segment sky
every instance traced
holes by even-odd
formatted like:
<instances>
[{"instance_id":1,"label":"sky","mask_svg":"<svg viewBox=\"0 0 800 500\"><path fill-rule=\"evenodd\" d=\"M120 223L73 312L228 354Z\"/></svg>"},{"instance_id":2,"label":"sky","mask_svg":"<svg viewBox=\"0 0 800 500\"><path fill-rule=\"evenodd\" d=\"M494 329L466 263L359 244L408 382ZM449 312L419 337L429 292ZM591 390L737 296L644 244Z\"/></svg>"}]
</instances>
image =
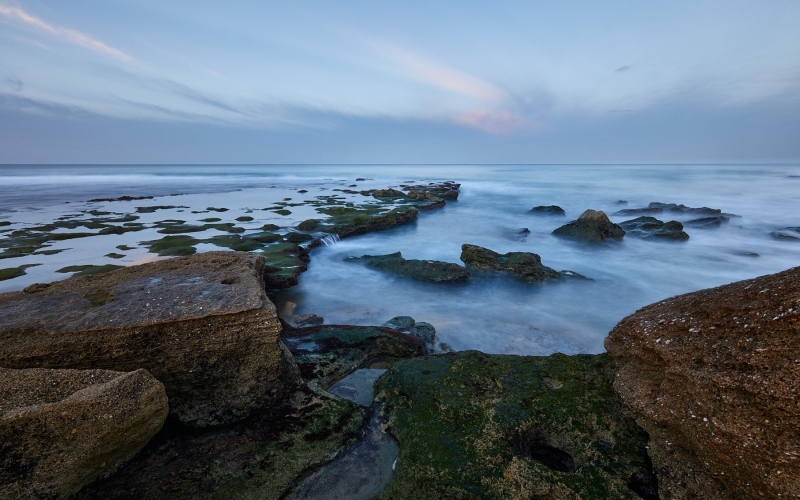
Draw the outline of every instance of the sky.
<instances>
[{"instance_id":1,"label":"sky","mask_svg":"<svg viewBox=\"0 0 800 500\"><path fill-rule=\"evenodd\" d=\"M726 0L495 1L381 2L367 0L264 2L114 0L0 0L0 163L585 163L800 162L800 2L793 0L748 1Z\"/></svg>"}]
</instances>

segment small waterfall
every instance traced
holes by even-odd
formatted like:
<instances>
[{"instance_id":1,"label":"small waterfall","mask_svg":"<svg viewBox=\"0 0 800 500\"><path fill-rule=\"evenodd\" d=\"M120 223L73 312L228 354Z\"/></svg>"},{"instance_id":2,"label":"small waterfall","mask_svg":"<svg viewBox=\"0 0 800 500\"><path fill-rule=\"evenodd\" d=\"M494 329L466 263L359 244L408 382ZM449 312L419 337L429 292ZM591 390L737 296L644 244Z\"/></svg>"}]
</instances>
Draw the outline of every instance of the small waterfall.
<instances>
[{"instance_id":1,"label":"small waterfall","mask_svg":"<svg viewBox=\"0 0 800 500\"><path fill-rule=\"evenodd\" d=\"M331 234L321 238L321 242L326 246L331 247L329 246L333 246L340 241L340 237L336 234Z\"/></svg>"}]
</instances>

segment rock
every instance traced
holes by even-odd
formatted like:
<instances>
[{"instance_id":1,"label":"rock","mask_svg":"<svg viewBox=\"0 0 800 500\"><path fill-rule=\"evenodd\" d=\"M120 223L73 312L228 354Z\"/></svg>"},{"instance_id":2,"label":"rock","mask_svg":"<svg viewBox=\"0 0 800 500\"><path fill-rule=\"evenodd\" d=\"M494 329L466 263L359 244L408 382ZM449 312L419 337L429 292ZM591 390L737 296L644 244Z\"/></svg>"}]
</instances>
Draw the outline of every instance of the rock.
<instances>
[{"instance_id":1,"label":"rock","mask_svg":"<svg viewBox=\"0 0 800 500\"><path fill-rule=\"evenodd\" d=\"M603 211L590 210L586 211L575 221L569 223L554 230L552 234L557 236L589 243L601 243L607 240L620 240L625 236L625 231L618 225L611 222Z\"/></svg>"},{"instance_id":2,"label":"rock","mask_svg":"<svg viewBox=\"0 0 800 500\"><path fill-rule=\"evenodd\" d=\"M722 215L721 209L715 209L707 207L703 207L695 208L686 206L682 204L651 202L648 207L655 208L659 208L670 212L690 215L709 216Z\"/></svg>"},{"instance_id":3,"label":"rock","mask_svg":"<svg viewBox=\"0 0 800 500\"><path fill-rule=\"evenodd\" d=\"M96 481L82 490L76 497L81 500L112 498L116 500L162 499L243 498L285 498L285 494L311 471L327 463L360 437L365 418L362 411L356 404L320 391L302 388L271 410L244 421L199 432L168 425L135 457L110 477Z\"/></svg>"},{"instance_id":4,"label":"rock","mask_svg":"<svg viewBox=\"0 0 800 500\"><path fill-rule=\"evenodd\" d=\"M624 402L638 413L638 422L650 435L650 455L658 475L660 498L793 498L800 495L800 405L800 271L799 267L776 274L674 297L643 308L620 322L607 337L605 346L619 368L613 386Z\"/></svg>"},{"instance_id":5,"label":"rock","mask_svg":"<svg viewBox=\"0 0 800 500\"><path fill-rule=\"evenodd\" d=\"M619 216L627 216L649 214L660 214L664 212L663 208L635 208L631 209L623 209L616 212L612 215Z\"/></svg>"},{"instance_id":6,"label":"rock","mask_svg":"<svg viewBox=\"0 0 800 500\"><path fill-rule=\"evenodd\" d=\"M524 252L511 252L502 255L491 250L475 245L463 244L460 258L469 269L493 270L507 272L529 282L540 282L548 279L561 278L560 273L546 266L542 265L540 256L534 253Z\"/></svg>"},{"instance_id":7,"label":"rock","mask_svg":"<svg viewBox=\"0 0 800 500\"><path fill-rule=\"evenodd\" d=\"M305 327L322 325L325 319L315 314L311 314L294 315L286 316L282 318L287 324L293 328L300 328Z\"/></svg>"},{"instance_id":8,"label":"rock","mask_svg":"<svg viewBox=\"0 0 800 500\"><path fill-rule=\"evenodd\" d=\"M504 232L507 238L514 241L524 242L527 238L531 231L527 228L517 229L505 230Z\"/></svg>"},{"instance_id":9,"label":"rock","mask_svg":"<svg viewBox=\"0 0 800 500\"><path fill-rule=\"evenodd\" d=\"M391 328L403 333L408 333L421 339L424 344L426 354L432 354L441 353L443 349L440 345L436 333L435 327L429 323L425 322L416 322L411 316L399 316L393 318L382 325L384 327Z\"/></svg>"},{"instance_id":10,"label":"rock","mask_svg":"<svg viewBox=\"0 0 800 500\"><path fill-rule=\"evenodd\" d=\"M773 238L781 240L793 240L795 241L800 240L800 227L788 227L769 233Z\"/></svg>"},{"instance_id":11,"label":"rock","mask_svg":"<svg viewBox=\"0 0 800 500\"><path fill-rule=\"evenodd\" d=\"M343 238L379 230L385 230L416 219L419 213L419 209L412 206L401 206L386 212L379 213L372 210L352 208L345 208L341 210L326 209L322 212L333 216L325 222L329 225L322 229Z\"/></svg>"},{"instance_id":12,"label":"rock","mask_svg":"<svg viewBox=\"0 0 800 500\"><path fill-rule=\"evenodd\" d=\"M253 254L233 252L209 252L203 254L160 261L92 276L72 278L42 287L0 295L0 366L11 368L99 368L127 371L145 368L165 385L170 405L170 414L186 425L200 427L229 423L250 416L255 410L271 405L293 391L300 380L291 356L279 340L281 327L272 304L264 293L265 260Z\"/></svg>"},{"instance_id":13,"label":"rock","mask_svg":"<svg viewBox=\"0 0 800 500\"><path fill-rule=\"evenodd\" d=\"M419 210L429 210L444 207L446 203L444 199L433 194L427 191L420 191L412 190L407 193L407 196L413 199L428 202L430 202L418 205Z\"/></svg>"},{"instance_id":14,"label":"rock","mask_svg":"<svg viewBox=\"0 0 800 500\"><path fill-rule=\"evenodd\" d=\"M528 212L537 215L563 216L565 216L565 211L561 207L554 205L549 206L538 206L533 208Z\"/></svg>"},{"instance_id":15,"label":"rock","mask_svg":"<svg viewBox=\"0 0 800 500\"><path fill-rule=\"evenodd\" d=\"M372 196L376 198L387 198L404 197L407 195L401 191L389 188L390 189L377 189L372 191Z\"/></svg>"},{"instance_id":16,"label":"rock","mask_svg":"<svg viewBox=\"0 0 800 500\"><path fill-rule=\"evenodd\" d=\"M619 224L629 235L645 239L662 239L678 241L685 241L689 239L689 235L683 231L683 225L677 221L670 221L665 223L653 217L642 216Z\"/></svg>"},{"instance_id":17,"label":"rock","mask_svg":"<svg viewBox=\"0 0 800 500\"><path fill-rule=\"evenodd\" d=\"M438 261L409 259L404 259L399 251L391 254L374 256L366 255L359 257L349 257L344 260L348 262L362 262L368 267L422 281L427 281L437 283L461 283L469 280L469 271L465 268L456 264Z\"/></svg>"},{"instance_id":18,"label":"rock","mask_svg":"<svg viewBox=\"0 0 800 500\"><path fill-rule=\"evenodd\" d=\"M628 205L628 201L626 200L618 200L614 202L611 204L618 206L624 206Z\"/></svg>"},{"instance_id":19,"label":"rock","mask_svg":"<svg viewBox=\"0 0 800 500\"><path fill-rule=\"evenodd\" d=\"M161 429L168 412L167 397L163 385L143 369L126 373L104 370L87 370L11 369L0 368L0 483L0 497L9 499L68 498L78 492L80 488L102 475L111 473L133 456Z\"/></svg>"},{"instance_id":20,"label":"rock","mask_svg":"<svg viewBox=\"0 0 800 500\"><path fill-rule=\"evenodd\" d=\"M421 338L383 327L366 327L343 325L324 325L315 327L285 330L282 338L292 353L304 379L313 385L326 389L356 370L362 368L385 369L398 360L424 355L425 349Z\"/></svg>"},{"instance_id":21,"label":"rock","mask_svg":"<svg viewBox=\"0 0 800 500\"><path fill-rule=\"evenodd\" d=\"M730 220L729 217L722 215L712 215L714 216L709 216L690 220L685 223L688 226L698 228L704 228L719 227L722 223L726 223Z\"/></svg>"},{"instance_id":22,"label":"rock","mask_svg":"<svg viewBox=\"0 0 800 500\"><path fill-rule=\"evenodd\" d=\"M553 355L546 357L494 355L469 351L398 362L375 383L376 399L388 421L386 430L398 439L400 449L393 480L383 494L384 498L610 498L619 499L658 498L646 492L655 490L655 479L649 466L645 448L648 438L615 397L611 385L613 366L608 355Z\"/></svg>"},{"instance_id":23,"label":"rock","mask_svg":"<svg viewBox=\"0 0 800 500\"><path fill-rule=\"evenodd\" d=\"M348 400L352 401L362 407L368 407L372 404L374 396L374 391L373 387L374 383L382 374L386 372L386 369L360 369L355 371L343 379L328 388L328 392Z\"/></svg>"}]
</instances>

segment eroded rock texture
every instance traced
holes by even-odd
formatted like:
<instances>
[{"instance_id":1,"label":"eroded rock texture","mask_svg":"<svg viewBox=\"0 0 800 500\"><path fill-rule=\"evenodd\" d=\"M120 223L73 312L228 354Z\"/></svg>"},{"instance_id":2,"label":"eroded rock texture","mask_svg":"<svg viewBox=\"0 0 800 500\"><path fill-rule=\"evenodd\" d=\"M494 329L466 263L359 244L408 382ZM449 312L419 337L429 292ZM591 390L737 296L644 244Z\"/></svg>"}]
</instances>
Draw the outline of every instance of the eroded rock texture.
<instances>
[{"instance_id":1,"label":"eroded rock texture","mask_svg":"<svg viewBox=\"0 0 800 500\"><path fill-rule=\"evenodd\" d=\"M22 291L0 295L0 366L11 368L55 368L133 370L145 368L166 387L171 413L186 425L201 427L229 423L249 416L254 410L274 403L293 391L299 382L299 375L289 353L279 341L280 325L273 306L264 293L264 258L241 252L210 252L126 268L98 275L77 277L47 285L34 285Z\"/></svg>"},{"instance_id":2,"label":"eroded rock texture","mask_svg":"<svg viewBox=\"0 0 800 500\"><path fill-rule=\"evenodd\" d=\"M604 342L619 369L613 386L625 402L639 414L638 422L651 436L649 452L658 476L661 498L783 498L800 496L800 271L800 266L784 272L675 297L643 308L619 323Z\"/></svg>"},{"instance_id":3,"label":"eroded rock texture","mask_svg":"<svg viewBox=\"0 0 800 500\"><path fill-rule=\"evenodd\" d=\"M0 498L16 499L39 498L69 498L83 486L100 476L112 472L138 452L161 429L168 412L167 397L163 385L142 369L126 373L104 370L0 369Z\"/></svg>"}]
</instances>

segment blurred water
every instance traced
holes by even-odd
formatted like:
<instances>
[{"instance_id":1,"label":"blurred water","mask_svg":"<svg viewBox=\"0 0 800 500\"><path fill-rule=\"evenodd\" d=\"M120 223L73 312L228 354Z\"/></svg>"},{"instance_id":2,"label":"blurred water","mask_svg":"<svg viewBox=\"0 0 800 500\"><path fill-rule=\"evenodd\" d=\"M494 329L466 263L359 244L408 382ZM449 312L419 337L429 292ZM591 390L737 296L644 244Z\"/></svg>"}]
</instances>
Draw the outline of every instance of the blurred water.
<instances>
[{"instance_id":1,"label":"blurred water","mask_svg":"<svg viewBox=\"0 0 800 500\"><path fill-rule=\"evenodd\" d=\"M357 177L372 179L358 183L361 188L395 186L404 181L454 180L462 183L460 198L440 210L422 213L416 222L383 232L350 238L312 250L310 269L300 277L300 285L281 294L279 308L287 301L296 304L296 313L316 312L330 323L379 324L398 314L433 323L442 341L457 349L478 349L492 353L543 354L554 352L602 352L602 340L618 320L647 304L677 294L771 273L800 265L800 243L774 240L769 232L787 226L800 226L800 177L800 165L629 166L595 165L521 166L396 166L126 166L0 167L0 219L34 222L84 205L87 198L152 195L165 197L138 204L172 204L192 207L225 206L232 210L221 217L237 217L249 206L265 206L286 194L283 189L268 191L267 187L320 190L350 185ZM626 237L621 244L593 249L558 239L549 232L591 208L610 214L623 207L612 205L618 199L628 200L630 209L656 201L711 207L742 216L716 229L686 229L692 238L686 243L655 242ZM594 279L529 285L502 276L482 275L463 285L436 285L388 276L357 264L342 262L345 257L401 251L406 258L431 259L458 263L462 243L478 244L499 252L524 251L539 253L544 264L558 270L572 270ZM533 206L557 204L567 211L567 218L536 217L527 213ZM109 252L95 236L80 255L88 261ZM531 230L525 241L517 241L512 234L523 227ZM0 283L5 290L23 286L20 278ZM28 260L6 259L0 267L12 267ZM146 239L142 233L114 238L115 246L126 237ZM45 273L45 265L29 269L29 273ZM658 218L685 220L665 213ZM634 217L611 217L616 223ZM196 193L172 198L165 194ZM160 213L152 217L166 218L170 213ZM174 217L187 218L187 210ZM69 240L71 248L82 240ZM67 258L66 252L51 258Z\"/></svg>"}]
</instances>

